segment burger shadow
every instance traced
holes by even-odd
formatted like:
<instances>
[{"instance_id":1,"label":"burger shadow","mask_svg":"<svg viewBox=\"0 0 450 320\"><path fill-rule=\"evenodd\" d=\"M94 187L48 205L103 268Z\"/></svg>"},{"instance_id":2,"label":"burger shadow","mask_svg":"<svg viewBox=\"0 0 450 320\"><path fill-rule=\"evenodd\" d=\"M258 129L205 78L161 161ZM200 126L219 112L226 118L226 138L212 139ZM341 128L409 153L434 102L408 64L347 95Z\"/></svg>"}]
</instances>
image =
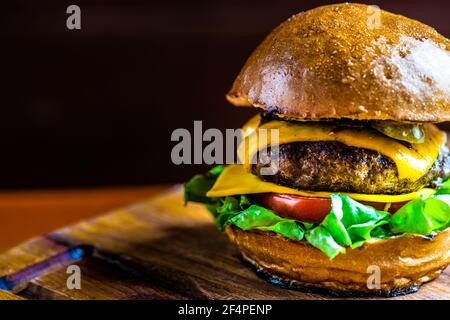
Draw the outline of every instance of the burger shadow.
<instances>
[{"instance_id":1,"label":"burger shadow","mask_svg":"<svg viewBox=\"0 0 450 320\"><path fill-rule=\"evenodd\" d=\"M409 291L401 292L396 292L389 296L382 296L371 294L355 292L341 292L314 288L281 281L258 269L243 260L239 250L233 245L225 234L220 232L213 223L198 226L180 227L169 227L164 229L164 236L137 244L131 244L126 248L126 252L140 252L139 256L145 255L144 261L132 254L123 261L127 269L133 269L144 278L159 287L174 291L191 299L349 299L362 298L381 299L390 298L416 292L418 288L413 288Z\"/></svg>"},{"instance_id":2,"label":"burger shadow","mask_svg":"<svg viewBox=\"0 0 450 320\"><path fill-rule=\"evenodd\" d=\"M130 244L124 249L128 256L120 262L126 270L132 270L151 285L173 291L190 299L342 299L359 296L354 294L343 296L334 292L299 286L296 287L273 278L267 274L244 261L238 249L233 245L225 234L220 232L213 223L198 226L180 227L170 227L163 229L164 237L150 239L138 244Z\"/></svg>"}]
</instances>

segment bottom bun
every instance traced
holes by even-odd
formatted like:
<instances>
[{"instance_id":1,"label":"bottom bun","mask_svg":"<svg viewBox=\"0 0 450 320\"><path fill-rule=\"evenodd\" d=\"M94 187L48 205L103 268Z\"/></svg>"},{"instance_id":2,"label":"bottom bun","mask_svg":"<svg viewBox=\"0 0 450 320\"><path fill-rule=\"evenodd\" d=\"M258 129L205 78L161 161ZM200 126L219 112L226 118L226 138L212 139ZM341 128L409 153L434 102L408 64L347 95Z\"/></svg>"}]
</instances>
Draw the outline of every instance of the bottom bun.
<instances>
[{"instance_id":1,"label":"bottom bun","mask_svg":"<svg viewBox=\"0 0 450 320\"><path fill-rule=\"evenodd\" d=\"M411 235L405 235L389 239L379 239L367 241L363 246L353 249L348 248L346 254L340 254L331 261L318 249L303 241L293 241L272 232L255 230L245 231L233 226L228 226L226 232L232 241L240 250L244 260L250 264L258 273L273 283L287 287L307 291L318 291L340 296L369 295L393 296L415 292L424 283L432 280L438 276L450 262L450 227L430 237ZM374 275L379 270L378 284Z\"/></svg>"}]
</instances>

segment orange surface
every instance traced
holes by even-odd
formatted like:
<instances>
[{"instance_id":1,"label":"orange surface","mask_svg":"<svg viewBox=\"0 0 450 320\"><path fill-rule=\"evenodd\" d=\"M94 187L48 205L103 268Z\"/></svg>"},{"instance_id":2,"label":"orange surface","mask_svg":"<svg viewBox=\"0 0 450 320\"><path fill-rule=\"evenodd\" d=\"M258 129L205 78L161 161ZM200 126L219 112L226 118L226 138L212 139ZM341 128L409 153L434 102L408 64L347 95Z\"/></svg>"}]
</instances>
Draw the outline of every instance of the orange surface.
<instances>
[{"instance_id":1,"label":"orange surface","mask_svg":"<svg viewBox=\"0 0 450 320\"><path fill-rule=\"evenodd\" d=\"M108 211L149 197L167 188L169 186L149 186L145 187L104 188L94 189L42 190L30 191L0 191L0 251L7 249L31 237L43 234L83 219L98 215Z\"/></svg>"}]
</instances>

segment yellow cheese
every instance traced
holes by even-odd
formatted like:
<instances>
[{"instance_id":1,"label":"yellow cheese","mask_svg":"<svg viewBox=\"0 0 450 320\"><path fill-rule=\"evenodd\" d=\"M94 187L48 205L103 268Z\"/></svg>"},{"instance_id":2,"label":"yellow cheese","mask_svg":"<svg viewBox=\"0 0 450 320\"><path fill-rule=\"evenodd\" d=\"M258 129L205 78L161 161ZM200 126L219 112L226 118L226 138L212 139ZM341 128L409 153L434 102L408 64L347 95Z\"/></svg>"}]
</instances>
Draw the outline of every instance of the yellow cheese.
<instances>
[{"instance_id":1,"label":"yellow cheese","mask_svg":"<svg viewBox=\"0 0 450 320\"><path fill-rule=\"evenodd\" d=\"M376 151L390 159L396 164L399 178L415 181L422 177L432 165L438 156L439 150L445 142L445 133L439 130L435 125L428 123L423 125L425 136L424 144L411 144L411 149L397 140L388 137L373 130L350 128L340 128L338 131L333 123L298 122L298 123L274 120L259 125L259 115L250 120L243 128L244 138L238 149L238 153L240 160L248 171L251 165L250 161L258 151L271 145L280 145L294 142L311 141L338 141L348 146L368 149ZM272 130L278 130L278 144L272 141Z\"/></svg>"},{"instance_id":2,"label":"yellow cheese","mask_svg":"<svg viewBox=\"0 0 450 320\"><path fill-rule=\"evenodd\" d=\"M314 192L302 191L260 180L257 176L247 172L242 165L228 165L225 169L212 188L207 194L208 197L222 197L234 195L264 193L270 193L268 192L305 196L310 197L328 198L332 193L328 192ZM361 194L353 193L339 193L348 196L355 200L360 201L391 203L408 201L422 195L429 195L435 193L434 189L426 188L416 192L398 195Z\"/></svg>"}]
</instances>

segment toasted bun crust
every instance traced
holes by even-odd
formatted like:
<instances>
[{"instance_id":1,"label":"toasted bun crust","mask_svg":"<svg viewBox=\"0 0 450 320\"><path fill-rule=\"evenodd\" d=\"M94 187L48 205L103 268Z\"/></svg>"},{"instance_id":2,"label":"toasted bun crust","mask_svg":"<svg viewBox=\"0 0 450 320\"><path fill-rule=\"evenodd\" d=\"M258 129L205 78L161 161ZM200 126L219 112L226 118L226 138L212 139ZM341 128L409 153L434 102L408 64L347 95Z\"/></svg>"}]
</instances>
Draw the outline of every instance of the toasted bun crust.
<instances>
[{"instance_id":1,"label":"toasted bun crust","mask_svg":"<svg viewBox=\"0 0 450 320\"><path fill-rule=\"evenodd\" d=\"M363 120L384 120L422 122L441 122L450 120L450 41L439 34L433 28L414 20L359 4L340 4L321 7L295 15L280 25L260 44L247 61L226 97L235 106L254 106L293 120L345 118Z\"/></svg>"},{"instance_id":2,"label":"toasted bun crust","mask_svg":"<svg viewBox=\"0 0 450 320\"><path fill-rule=\"evenodd\" d=\"M361 248L347 249L346 254L340 254L331 261L320 251L306 242L292 241L274 233L254 230L250 231L244 231L236 227L227 226L226 231L232 241L240 250L244 259L273 279L291 287L314 288L325 289L332 292L364 294L387 295L416 291L420 285L437 277L440 273L450 262L450 227L439 233L432 239L409 235L391 239L368 241ZM380 288L369 289L367 284L369 275L379 266L381 278Z\"/></svg>"}]
</instances>

